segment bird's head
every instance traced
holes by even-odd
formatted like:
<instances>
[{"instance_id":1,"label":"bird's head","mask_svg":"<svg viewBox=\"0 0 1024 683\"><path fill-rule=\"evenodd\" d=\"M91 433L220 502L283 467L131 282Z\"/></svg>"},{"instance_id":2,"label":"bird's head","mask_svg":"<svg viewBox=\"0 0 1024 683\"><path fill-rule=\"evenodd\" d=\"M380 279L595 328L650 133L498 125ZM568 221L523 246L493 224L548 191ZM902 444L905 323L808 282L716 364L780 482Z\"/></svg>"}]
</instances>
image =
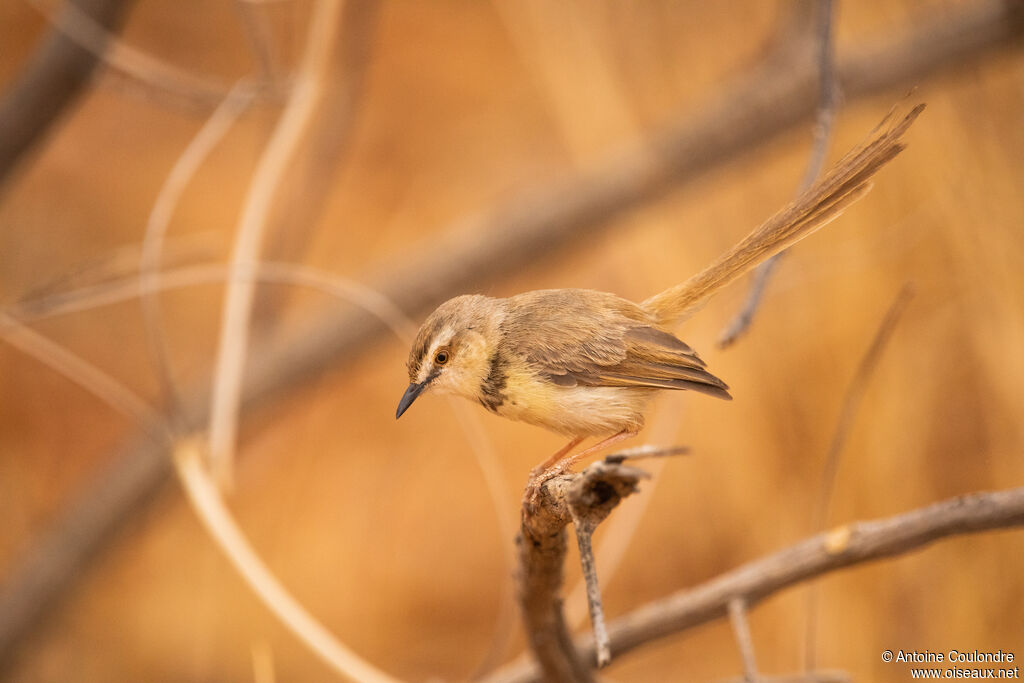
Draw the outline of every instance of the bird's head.
<instances>
[{"instance_id":1,"label":"bird's head","mask_svg":"<svg viewBox=\"0 0 1024 683\"><path fill-rule=\"evenodd\" d=\"M400 417L421 394L428 389L442 393L451 393L474 399L479 397L482 385L490 370L491 360L499 335L499 327L503 314L498 300L480 295L464 295L449 300L438 307L422 325L411 348L407 364L410 383L397 408L396 417Z\"/></svg>"}]
</instances>

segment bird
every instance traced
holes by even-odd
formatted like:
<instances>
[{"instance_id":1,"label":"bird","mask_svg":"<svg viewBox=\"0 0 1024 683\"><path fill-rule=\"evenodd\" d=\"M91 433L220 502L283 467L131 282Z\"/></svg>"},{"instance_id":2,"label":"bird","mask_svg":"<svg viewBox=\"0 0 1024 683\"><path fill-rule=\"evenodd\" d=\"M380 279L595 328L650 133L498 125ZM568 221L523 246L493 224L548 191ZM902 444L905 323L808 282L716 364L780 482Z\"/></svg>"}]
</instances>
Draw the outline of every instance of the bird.
<instances>
[{"instance_id":1,"label":"bird","mask_svg":"<svg viewBox=\"0 0 1024 683\"><path fill-rule=\"evenodd\" d=\"M863 143L846 155L804 192L698 274L639 303L608 293L586 289L551 289L530 291L502 299L473 293L446 300L426 318L415 337L407 361L409 384L397 407L396 420L425 392L454 394L477 402L496 415L548 429L568 438L570 442L531 471L534 484L562 472L581 459L640 432L648 405L658 391L690 390L721 399L731 399L728 385L709 371L697 353L673 333L673 328L716 292L762 262L832 221L870 189L873 174L903 150L902 136L925 106L919 103L898 123L885 128L888 116ZM600 441L575 453L571 452L588 437L600 437Z\"/></svg>"}]
</instances>

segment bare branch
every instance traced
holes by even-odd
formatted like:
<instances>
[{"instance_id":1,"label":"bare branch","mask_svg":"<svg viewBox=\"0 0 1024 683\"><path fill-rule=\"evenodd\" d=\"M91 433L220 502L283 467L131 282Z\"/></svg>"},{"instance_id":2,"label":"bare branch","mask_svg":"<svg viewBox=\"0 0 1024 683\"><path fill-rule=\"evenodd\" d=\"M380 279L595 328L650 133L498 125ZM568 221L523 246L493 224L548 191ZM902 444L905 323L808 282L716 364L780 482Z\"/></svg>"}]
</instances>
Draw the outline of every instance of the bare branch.
<instances>
[{"instance_id":1,"label":"bare branch","mask_svg":"<svg viewBox=\"0 0 1024 683\"><path fill-rule=\"evenodd\" d=\"M878 559L902 555L945 537L1024 525L1024 487L1004 491L970 494L950 499L906 513L883 519L849 524L819 535L758 561L748 564L694 589L674 594L663 601L638 609L610 624L613 652L624 652L652 639L701 623L722 613L727 600L737 595L744 595L748 606L753 606L769 595L796 583L845 567Z\"/></svg>"},{"instance_id":2,"label":"bare branch","mask_svg":"<svg viewBox=\"0 0 1024 683\"><path fill-rule=\"evenodd\" d=\"M264 253L278 261L305 261L309 243L317 228L323 210L332 194L338 174L344 169L360 111L381 12L380 0L344 2L337 35L325 69L326 86L321 94L317 108L308 126L304 144L297 150L279 189L269 217ZM280 289L259 297L255 304L253 318L255 325L270 324L288 300L289 290ZM258 10L249 0L235 0L240 4Z\"/></svg>"},{"instance_id":3,"label":"bare branch","mask_svg":"<svg viewBox=\"0 0 1024 683\"><path fill-rule=\"evenodd\" d=\"M585 575L589 572L588 595L596 599L590 604L599 643L605 633L589 542L592 532L624 498L636 492L638 481L647 476L645 472L628 466L598 461L580 472L559 475L544 482L535 501L527 497L523 505L521 530L516 542L519 553L519 598L530 646L547 679L560 681L588 682L593 680L589 666L578 658L564 620L561 593L566 545L566 527L572 520L576 525ZM603 658L599 647L597 657L599 666L607 662L607 650Z\"/></svg>"},{"instance_id":4,"label":"bare branch","mask_svg":"<svg viewBox=\"0 0 1024 683\"><path fill-rule=\"evenodd\" d=\"M341 8L341 0L319 0L310 19L306 48L295 86L254 173L236 233L231 259L232 268L239 273L245 274L259 258L271 206L279 184L313 114L323 86L323 75ZM213 472L222 485L230 485L238 419L241 403L249 336L248 332L255 290L251 277L229 281L225 296L217 356L214 373L209 426L209 455Z\"/></svg>"},{"instance_id":5,"label":"bare branch","mask_svg":"<svg viewBox=\"0 0 1024 683\"><path fill-rule=\"evenodd\" d=\"M263 261L246 268L244 273L234 272L229 266L220 263L180 266L162 271L159 278L142 280L134 276L105 282L70 292L65 292L22 301L0 318L0 334L4 334L13 319L23 322L29 322L118 303L148 294L156 290L162 291L206 284L223 283L230 279L248 278L259 283L292 285L310 288L355 304L362 310L380 320L383 326L404 341L411 340L419 327L391 301L380 293L357 281L309 266Z\"/></svg>"},{"instance_id":6,"label":"bare branch","mask_svg":"<svg viewBox=\"0 0 1024 683\"><path fill-rule=\"evenodd\" d=\"M7 342L78 384L115 409L140 422L163 442L174 443L173 458L179 478L193 508L212 538L257 596L299 640L344 678L362 683L398 683L395 679L365 661L338 640L303 608L265 565L247 541L220 497L216 487L200 464L201 445L195 440L175 441L160 418L146 402L105 373L70 351L1 314L0 321L4 323L3 337ZM37 595L6 592L0 598L0 633L39 606L31 600ZM58 547L54 556L39 558L44 568L66 560ZM48 574L44 571L42 577L30 576L30 588L45 584Z\"/></svg>"},{"instance_id":7,"label":"bare branch","mask_svg":"<svg viewBox=\"0 0 1024 683\"><path fill-rule=\"evenodd\" d=\"M190 106L205 109L215 106L224 98L228 90L227 85L207 77L197 76L115 39L106 28L73 4L64 2L61 12L54 12L45 0L26 0L31 6L44 15L54 28L84 51L91 54L90 59L102 59L106 65L136 82Z\"/></svg>"},{"instance_id":8,"label":"bare branch","mask_svg":"<svg viewBox=\"0 0 1024 683\"><path fill-rule=\"evenodd\" d=\"M112 407L118 412L137 423L157 439L166 439L168 434L162 418L153 408L122 384L56 343L32 330L5 313L0 313L0 338L23 353L45 364L88 391Z\"/></svg>"},{"instance_id":9,"label":"bare branch","mask_svg":"<svg viewBox=\"0 0 1024 683\"><path fill-rule=\"evenodd\" d=\"M819 100L812 142L810 159L796 194L804 192L822 172L840 93L836 82L833 37L834 0L819 0L817 4L817 25L815 30L817 41L817 61L819 77ZM722 332L718 342L719 349L731 346L749 327L763 297L768 281L784 251L773 256L756 269L747 298L740 310Z\"/></svg>"},{"instance_id":10,"label":"bare branch","mask_svg":"<svg viewBox=\"0 0 1024 683\"><path fill-rule=\"evenodd\" d=\"M687 454L690 452L688 447L680 446L674 446L664 447L651 444L647 444L620 451L609 455L604 458L605 462L612 464L620 464L629 460L635 460L653 458L661 458Z\"/></svg>"},{"instance_id":11,"label":"bare branch","mask_svg":"<svg viewBox=\"0 0 1024 683\"><path fill-rule=\"evenodd\" d=\"M397 680L364 660L339 641L305 610L266 566L241 532L220 496L217 487L206 472L201 462L201 445L193 441L183 441L174 450L174 464L189 501L207 531L241 576L257 596L283 623L298 638L336 672L347 679L361 683L397 683Z\"/></svg>"},{"instance_id":12,"label":"bare branch","mask_svg":"<svg viewBox=\"0 0 1024 683\"><path fill-rule=\"evenodd\" d=\"M744 683L758 683L760 679L757 668L752 637L747 616L746 600L742 597L738 596L728 602L727 609L730 621L740 652L743 664L744 674L743 679Z\"/></svg>"},{"instance_id":13,"label":"bare branch","mask_svg":"<svg viewBox=\"0 0 1024 683\"><path fill-rule=\"evenodd\" d=\"M840 457L868 384L886 348L905 309L913 295L913 287L908 283L902 287L893 301L876 331L871 343L862 357L846 390L833 436L826 456L823 470L818 504L812 519L812 531L818 531L827 524L829 508L839 465Z\"/></svg>"},{"instance_id":14,"label":"bare branch","mask_svg":"<svg viewBox=\"0 0 1024 683\"><path fill-rule=\"evenodd\" d=\"M155 200L147 221L142 244L139 267L139 291L147 341L157 370L165 405L170 415L179 416L182 411L182 402L174 381L161 317L158 297L160 270L165 236L175 209L187 185L208 156L252 100L252 91L244 80L237 84L200 129L176 161Z\"/></svg>"},{"instance_id":15,"label":"bare branch","mask_svg":"<svg viewBox=\"0 0 1024 683\"><path fill-rule=\"evenodd\" d=\"M641 305L661 324L672 324L685 318L721 289L766 259L812 234L834 220L872 188L872 176L905 149L902 137L925 108L925 103L919 103L894 124L888 116L864 143L850 151L804 192L703 269L683 282L646 299Z\"/></svg>"},{"instance_id":16,"label":"bare branch","mask_svg":"<svg viewBox=\"0 0 1024 683\"><path fill-rule=\"evenodd\" d=\"M825 460L817 504L812 514L810 531L817 532L824 528L827 523L841 456L854 419L862 401L868 383L903 313L913 294L913 287L908 283L903 286L890 306L877 330L871 343L860 361L852 379L847 387L831 442ZM813 585L808 589L806 607L807 614L805 640L805 670L811 671L815 670L817 598L817 586Z\"/></svg>"},{"instance_id":17,"label":"bare branch","mask_svg":"<svg viewBox=\"0 0 1024 683\"><path fill-rule=\"evenodd\" d=\"M106 51L107 40L95 45L93 50L86 50L55 28L45 36L21 72L0 98L0 187L5 182L11 172L28 151L42 140L63 113L83 91L101 55ZM77 11L92 17L95 22L109 31L118 28L132 5L132 0L74 0L67 3L64 12Z\"/></svg>"},{"instance_id":18,"label":"bare branch","mask_svg":"<svg viewBox=\"0 0 1024 683\"><path fill-rule=\"evenodd\" d=\"M261 78L273 89L280 76L280 68L279 59L274 48L273 38L270 25L264 8L246 0L234 0L234 5L256 61Z\"/></svg>"},{"instance_id":19,"label":"bare branch","mask_svg":"<svg viewBox=\"0 0 1024 683\"><path fill-rule=\"evenodd\" d=\"M694 588L680 591L638 608L608 624L612 653L618 656L644 644L725 616L731 600L742 596L749 608L776 592L827 573L866 562L904 555L938 540L959 535L1024 526L1024 487L1001 491L967 494L888 518L848 524L809 538L790 547L730 571ZM516 666L500 670L486 680L490 683L538 680L538 671L532 666ZM582 656L593 657L594 645L589 637L576 639L575 645Z\"/></svg>"}]
</instances>

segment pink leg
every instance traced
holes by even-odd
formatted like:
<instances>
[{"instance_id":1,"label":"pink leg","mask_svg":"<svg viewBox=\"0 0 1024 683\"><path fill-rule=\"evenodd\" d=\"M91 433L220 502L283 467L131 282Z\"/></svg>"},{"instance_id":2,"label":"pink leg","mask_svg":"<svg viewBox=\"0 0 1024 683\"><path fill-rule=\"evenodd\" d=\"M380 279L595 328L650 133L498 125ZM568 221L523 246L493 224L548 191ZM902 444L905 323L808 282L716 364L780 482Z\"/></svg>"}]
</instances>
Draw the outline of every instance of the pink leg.
<instances>
[{"instance_id":1,"label":"pink leg","mask_svg":"<svg viewBox=\"0 0 1024 683\"><path fill-rule=\"evenodd\" d=\"M575 454L564 457L552 463L545 463L547 469L552 472L552 475L564 473L571 465L592 454L605 449L613 444L628 438L636 437L637 431L632 432L624 430L606 438L599 442Z\"/></svg>"},{"instance_id":2,"label":"pink leg","mask_svg":"<svg viewBox=\"0 0 1024 683\"><path fill-rule=\"evenodd\" d=\"M524 495L524 503L535 504L542 484L549 479L565 472L570 466L583 458L622 440L635 436L637 432L624 430L606 438L576 454L568 455L570 451L582 441L583 437L576 438L541 464L531 470L530 475Z\"/></svg>"},{"instance_id":3,"label":"pink leg","mask_svg":"<svg viewBox=\"0 0 1024 683\"><path fill-rule=\"evenodd\" d=\"M542 473L561 461L569 452L583 441L585 437L577 437L572 440L566 445L542 463L535 467L531 471L531 479Z\"/></svg>"}]
</instances>

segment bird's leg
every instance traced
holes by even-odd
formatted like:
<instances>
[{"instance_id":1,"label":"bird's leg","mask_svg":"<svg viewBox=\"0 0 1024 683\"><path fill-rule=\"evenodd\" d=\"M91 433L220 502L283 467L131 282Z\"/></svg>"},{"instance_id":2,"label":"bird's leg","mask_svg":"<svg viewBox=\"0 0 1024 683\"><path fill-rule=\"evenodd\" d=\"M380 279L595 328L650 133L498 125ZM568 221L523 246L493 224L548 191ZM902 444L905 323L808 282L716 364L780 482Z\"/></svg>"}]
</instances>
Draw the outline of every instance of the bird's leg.
<instances>
[{"instance_id":1,"label":"bird's leg","mask_svg":"<svg viewBox=\"0 0 1024 683\"><path fill-rule=\"evenodd\" d=\"M528 481L524 494L524 500L535 504L542 484L549 479L563 473L576 462L589 455L627 438L635 436L637 431L622 430L577 453L569 455L570 451L583 441L584 437L579 437L574 439L544 462L532 469Z\"/></svg>"},{"instance_id":2,"label":"bird's leg","mask_svg":"<svg viewBox=\"0 0 1024 683\"><path fill-rule=\"evenodd\" d=\"M637 431L622 430L577 453L563 457L550 464L546 463L548 471L552 473L548 476L554 476L564 473L570 466L589 455L605 449L613 444L628 438L636 437Z\"/></svg>"},{"instance_id":3,"label":"bird's leg","mask_svg":"<svg viewBox=\"0 0 1024 683\"><path fill-rule=\"evenodd\" d=\"M583 441L585 437L576 437L542 463L538 465L531 470L530 477L531 482L537 478L543 473L560 462L569 452Z\"/></svg>"}]
</instances>

